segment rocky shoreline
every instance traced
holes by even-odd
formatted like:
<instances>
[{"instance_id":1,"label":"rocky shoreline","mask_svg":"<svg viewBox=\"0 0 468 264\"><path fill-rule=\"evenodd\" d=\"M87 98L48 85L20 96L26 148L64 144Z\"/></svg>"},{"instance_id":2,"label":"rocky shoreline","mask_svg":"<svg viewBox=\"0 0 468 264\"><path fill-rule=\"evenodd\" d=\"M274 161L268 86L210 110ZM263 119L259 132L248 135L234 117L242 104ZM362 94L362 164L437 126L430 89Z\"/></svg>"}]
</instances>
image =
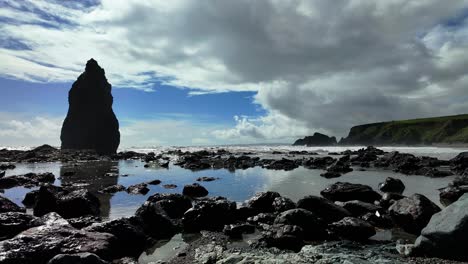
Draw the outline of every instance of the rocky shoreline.
<instances>
[{"instance_id":1,"label":"rocky shoreline","mask_svg":"<svg viewBox=\"0 0 468 264\"><path fill-rule=\"evenodd\" d=\"M100 161L141 160L149 167L163 167L176 166L195 171L210 169L242 170L257 167L273 170L293 170L299 167L323 170L322 177L339 177L353 170L364 170L371 168L393 171L409 175L423 175L429 177L443 177L458 175L453 182L440 192L441 203L447 207L441 208L422 194L403 197L404 183L389 177L375 190L366 185L339 181L321 191L321 196L307 196L295 202L272 191L258 193L241 205L222 197L207 197L210 191L203 186L203 182L217 180L209 177L200 178L198 183L187 184L181 194L152 194L133 216L106 221L99 218L101 207L96 193L113 193L125 191L135 195L148 193L148 185L162 183L155 180L130 186L109 185L96 191L74 185L53 186L55 175L49 173L6 176L0 171L0 190L18 186L39 188L28 193L23 202L26 207L21 207L0 195L0 263L69 263L73 261L92 263L136 263L138 256L146 249L158 241L164 241L179 233L186 234L202 232L200 236L168 263L236 263L240 262L311 263L446 263L453 261L468 261L465 246L468 229L468 193L468 153L464 152L449 161L430 157L418 157L411 154L394 152L388 153L373 147L321 156L309 151L273 152L269 158L258 157L255 153L231 153L223 149L192 152L170 151L159 154L151 153L121 152L114 155L103 156L91 151L62 151L46 145L29 151L0 150L0 170L14 170L17 163L50 162L75 163L79 161ZM414 245L411 241L381 241L369 240L377 231L400 229L419 238Z\"/></svg>"}]
</instances>

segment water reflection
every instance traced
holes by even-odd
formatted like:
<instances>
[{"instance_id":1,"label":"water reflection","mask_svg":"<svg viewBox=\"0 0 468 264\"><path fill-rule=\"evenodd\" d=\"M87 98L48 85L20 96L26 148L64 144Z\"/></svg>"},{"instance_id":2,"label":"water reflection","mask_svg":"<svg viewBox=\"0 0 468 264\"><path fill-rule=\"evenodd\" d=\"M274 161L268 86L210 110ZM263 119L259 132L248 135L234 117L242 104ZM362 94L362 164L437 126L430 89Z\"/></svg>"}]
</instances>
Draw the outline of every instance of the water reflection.
<instances>
[{"instance_id":1,"label":"water reflection","mask_svg":"<svg viewBox=\"0 0 468 264\"><path fill-rule=\"evenodd\" d=\"M141 264L160 263L167 261L175 256L179 253L183 251L189 244L197 239L202 235L199 234L176 234L169 240L163 241L159 241L154 245L141 254L137 262Z\"/></svg>"},{"instance_id":2,"label":"water reflection","mask_svg":"<svg viewBox=\"0 0 468 264\"><path fill-rule=\"evenodd\" d=\"M111 202L112 194L106 194L98 192L100 189L117 184L119 171L118 162L104 161L98 162L88 162L76 164L64 164L60 166L60 181L63 186L74 186L81 185L92 193L97 196L100 201L101 209L101 217L108 218L111 210Z\"/></svg>"}]
</instances>

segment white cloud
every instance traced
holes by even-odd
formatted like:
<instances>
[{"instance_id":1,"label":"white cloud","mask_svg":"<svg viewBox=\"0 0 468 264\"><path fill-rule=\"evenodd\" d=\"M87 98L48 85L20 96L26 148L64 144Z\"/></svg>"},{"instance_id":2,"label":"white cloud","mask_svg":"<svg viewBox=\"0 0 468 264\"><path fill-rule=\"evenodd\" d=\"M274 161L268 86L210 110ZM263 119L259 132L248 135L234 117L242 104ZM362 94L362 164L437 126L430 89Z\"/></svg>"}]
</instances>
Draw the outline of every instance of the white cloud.
<instances>
[{"instance_id":1,"label":"white cloud","mask_svg":"<svg viewBox=\"0 0 468 264\"><path fill-rule=\"evenodd\" d=\"M86 60L94 56L105 69L108 77L113 85L130 87L149 91L155 79L174 86L190 89L193 94L232 91L257 91L256 102L267 111L267 115L259 118L238 117L234 128L214 130L217 138L226 140L236 138L242 141L272 140L286 140L291 137L321 131L343 136L350 126L362 123L394 119L468 112L466 89L468 85L467 63L468 45L468 26L462 15L468 5L468 0L441 1L437 0L396 0L376 1L372 0L262 1L196 1L184 0L170 1L104 0L97 6L84 9L67 7L41 0L26 0L22 2L8 0L0 15L9 22L0 24L0 33L29 46L29 50L0 49L0 75L33 81L53 81L74 80L82 70ZM447 26L442 22L457 18L455 25ZM51 15L53 19L39 15L38 10ZM205 136L193 136L199 142L205 142ZM143 127L160 131L159 127ZM59 20L70 21L65 24Z\"/></svg>"}]
</instances>

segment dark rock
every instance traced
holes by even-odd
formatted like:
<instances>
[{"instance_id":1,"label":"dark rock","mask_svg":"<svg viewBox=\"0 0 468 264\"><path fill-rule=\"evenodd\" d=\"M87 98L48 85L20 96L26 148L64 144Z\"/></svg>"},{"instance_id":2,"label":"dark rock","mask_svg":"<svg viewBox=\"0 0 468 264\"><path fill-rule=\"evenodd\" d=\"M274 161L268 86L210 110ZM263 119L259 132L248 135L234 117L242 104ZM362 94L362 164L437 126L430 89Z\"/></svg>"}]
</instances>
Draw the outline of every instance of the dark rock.
<instances>
[{"instance_id":1,"label":"dark rock","mask_svg":"<svg viewBox=\"0 0 468 264\"><path fill-rule=\"evenodd\" d=\"M255 232L255 226L248 224L233 224L229 225L226 225L223 230L224 234L225 234L231 238L235 238L238 239L242 238L242 234L250 234Z\"/></svg>"},{"instance_id":2,"label":"dark rock","mask_svg":"<svg viewBox=\"0 0 468 264\"><path fill-rule=\"evenodd\" d=\"M339 221L343 218L352 215L347 210L340 206L335 204L332 202L324 198L316 196L307 196L297 201L297 207L305 209L312 212L317 215L321 218L328 223Z\"/></svg>"},{"instance_id":3,"label":"dark rock","mask_svg":"<svg viewBox=\"0 0 468 264\"><path fill-rule=\"evenodd\" d=\"M74 254L61 254L57 255L48 262L48 264L108 264L110 263L106 261L101 259L100 257L95 254L89 253L78 253Z\"/></svg>"},{"instance_id":4,"label":"dark rock","mask_svg":"<svg viewBox=\"0 0 468 264\"><path fill-rule=\"evenodd\" d=\"M36 190L26 193L25 197L22 202L26 207L33 207L35 203L37 196L37 195L39 192L39 190Z\"/></svg>"},{"instance_id":5,"label":"dark rock","mask_svg":"<svg viewBox=\"0 0 468 264\"><path fill-rule=\"evenodd\" d=\"M278 215L273 224L280 225L293 225L298 226L302 228L304 232L304 238L307 240L321 240L326 238L326 225L324 221L315 214L307 210L303 209L292 209L281 213Z\"/></svg>"},{"instance_id":6,"label":"dark rock","mask_svg":"<svg viewBox=\"0 0 468 264\"><path fill-rule=\"evenodd\" d=\"M111 86L106 79L104 69L103 70L93 58L87 62L85 72L80 75L73 85L69 92L69 110L64 122L61 133L62 149L90 149L95 150L101 154L112 154L116 152L120 142L119 123L112 109L113 99L111 92Z\"/></svg>"},{"instance_id":7,"label":"dark rock","mask_svg":"<svg viewBox=\"0 0 468 264\"><path fill-rule=\"evenodd\" d=\"M328 166L332 165L336 160L336 159L326 156L328 157L324 157L310 158L303 161L302 164L305 168L312 169L324 169Z\"/></svg>"},{"instance_id":8,"label":"dark rock","mask_svg":"<svg viewBox=\"0 0 468 264\"><path fill-rule=\"evenodd\" d=\"M6 171L0 171L0 178L4 177L6 175Z\"/></svg>"},{"instance_id":9,"label":"dark rock","mask_svg":"<svg viewBox=\"0 0 468 264\"><path fill-rule=\"evenodd\" d=\"M59 187L45 186L41 186L37 194L35 203L33 208L34 210L34 215L41 216L50 212L56 212L65 218L74 218L86 215L100 215L100 206L99 199L88 191L89 190L81 189L69 191Z\"/></svg>"},{"instance_id":10,"label":"dark rock","mask_svg":"<svg viewBox=\"0 0 468 264\"><path fill-rule=\"evenodd\" d=\"M157 179L155 180L154 180L147 182L147 184L152 185L158 185L162 182L161 181Z\"/></svg>"},{"instance_id":11,"label":"dark rock","mask_svg":"<svg viewBox=\"0 0 468 264\"><path fill-rule=\"evenodd\" d=\"M259 213L264 212L274 212L275 208L273 207L273 203L276 198L281 197L279 193L270 191L266 191L268 192L262 192L256 193L254 197L251 198L246 202L248 207L252 208L255 212Z\"/></svg>"},{"instance_id":12,"label":"dark rock","mask_svg":"<svg viewBox=\"0 0 468 264\"><path fill-rule=\"evenodd\" d=\"M381 195L374 191L370 186L359 184L355 184L343 182L336 182L325 189L321 191L321 195L326 198L333 201L342 201L344 202L354 200L358 200L371 203L381 198Z\"/></svg>"},{"instance_id":13,"label":"dark rock","mask_svg":"<svg viewBox=\"0 0 468 264\"><path fill-rule=\"evenodd\" d=\"M296 146L300 145L313 146L327 146L336 145L337 143L336 138L334 137L329 137L326 135L316 132L311 136L307 136L302 139L299 139L295 141L293 145Z\"/></svg>"},{"instance_id":14,"label":"dark rock","mask_svg":"<svg viewBox=\"0 0 468 264\"><path fill-rule=\"evenodd\" d=\"M374 215L377 211L381 212L383 211L381 207L373 204L355 200L352 201L348 201L343 203L343 208L344 208L352 214L352 215L357 217L363 215L367 213L374 213Z\"/></svg>"},{"instance_id":15,"label":"dark rock","mask_svg":"<svg viewBox=\"0 0 468 264\"><path fill-rule=\"evenodd\" d=\"M296 204L290 199L285 197L276 197L273 201L272 206L274 211L277 212L281 212L296 208Z\"/></svg>"},{"instance_id":16,"label":"dark rock","mask_svg":"<svg viewBox=\"0 0 468 264\"><path fill-rule=\"evenodd\" d=\"M271 161L268 165L265 166L266 169L279 170L284 170L286 171L293 170L299 167L299 164L297 163L293 160L291 160L283 158L284 159L279 160L275 160Z\"/></svg>"},{"instance_id":17,"label":"dark rock","mask_svg":"<svg viewBox=\"0 0 468 264\"><path fill-rule=\"evenodd\" d=\"M367 222L361 219L352 217L346 217L341 220L337 222L333 223L329 225L329 229L332 235L338 237L350 240L359 241L366 240L370 237L376 234L375 228Z\"/></svg>"},{"instance_id":18,"label":"dark rock","mask_svg":"<svg viewBox=\"0 0 468 264\"><path fill-rule=\"evenodd\" d=\"M276 215L272 213L260 213L260 214L247 218L248 223L252 223L257 225L261 224L265 224L272 225L275 219L276 219Z\"/></svg>"},{"instance_id":19,"label":"dark rock","mask_svg":"<svg viewBox=\"0 0 468 264\"><path fill-rule=\"evenodd\" d=\"M197 183L196 183L189 185L185 185L183 189L183 194L192 197L203 197L208 195L208 191L202 186Z\"/></svg>"},{"instance_id":20,"label":"dark rock","mask_svg":"<svg viewBox=\"0 0 468 264\"><path fill-rule=\"evenodd\" d=\"M385 181L379 184L379 189L383 192L389 192L398 193L400 194L404 192L405 186L401 180L399 179L394 178L390 177L387 177Z\"/></svg>"},{"instance_id":21,"label":"dark rock","mask_svg":"<svg viewBox=\"0 0 468 264\"><path fill-rule=\"evenodd\" d=\"M446 177L454 175L451 171L440 170L435 168L430 168L424 167L426 168L422 168L415 174L436 178Z\"/></svg>"},{"instance_id":22,"label":"dark rock","mask_svg":"<svg viewBox=\"0 0 468 264\"><path fill-rule=\"evenodd\" d=\"M113 185L100 189L99 192L104 193L108 193L110 194L118 192L125 191L126 189L123 185L117 184L115 185Z\"/></svg>"},{"instance_id":23,"label":"dark rock","mask_svg":"<svg viewBox=\"0 0 468 264\"><path fill-rule=\"evenodd\" d=\"M66 220L70 223L69 224L71 225L75 228L80 229L87 227L95 223L101 222L103 220L99 217L97 216L93 216L87 215L89 216L84 216L76 218L70 218Z\"/></svg>"},{"instance_id":24,"label":"dark rock","mask_svg":"<svg viewBox=\"0 0 468 264\"><path fill-rule=\"evenodd\" d=\"M141 219L145 232L150 236L157 239L162 238L169 238L179 230L180 220L187 210L192 207L190 199L180 194L158 194L151 195L144 204L136 211L135 216Z\"/></svg>"},{"instance_id":25,"label":"dark rock","mask_svg":"<svg viewBox=\"0 0 468 264\"><path fill-rule=\"evenodd\" d=\"M413 252L417 255L432 257L437 257L464 261L468 261L467 247L468 243L468 194L466 194L457 201L444 209L440 212L433 215L426 227L422 230L421 234L416 241Z\"/></svg>"},{"instance_id":26,"label":"dark rock","mask_svg":"<svg viewBox=\"0 0 468 264\"><path fill-rule=\"evenodd\" d=\"M389 229L393 227L394 226L393 221L389 215L385 214L381 214L377 212L375 213L368 213L360 217L363 220L367 222L376 227L387 229Z\"/></svg>"},{"instance_id":27,"label":"dark rock","mask_svg":"<svg viewBox=\"0 0 468 264\"><path fill-rule=\"evenodd\" d=\"M26 211L25 208L20 207L13 202L1 195L0 196L0 213L13 212L24 212Z\"/></svg>"},{"instance_id":28,"label":"dark rock","mask_svg":"<svg viewBox=\"0 0 468 264\"><path fill-rule=\"evenodd\" d=\"M219 178L209 177L203 176L205 177L200 177L196 179L196 181L200 181L207 182L213 181Z\"/></svg>"},{"instance_id":29,"label":"dark rock","mask_svg":"<svg viewBox=\"0 0 468 264\"><path fill-rule=\"evenodd\" d=\"M45 183L53 183L55 180L55 176L51 173L38 173L40 174L32 173L26 173L28 174L20 175L14 175L1 178L0 179L0 189L7 189L19 186L31 187L38 186Z\"/></svg>"},{"instance_id":30,"label":"dark rock","mask_svg":"<svg viewBox=\"0 0 468 264\"><path fill-rule=\"evenodd\" d=\"M386 208L390 207L394 202L402 199L406 197L402 195L397 193L384 193L381 200L378 203L381 207Z\"/></svg>"},{"instance_id":31,"label":"dark rock","mask_svg":"<svg viewBox=\"0 0 468 264\"><path fill-rule=\"evenodd\" d=\"M224 225L232 223L235 219L236 207L236 203L229 201L225 198L221 197L216 197L212 198L207 198L197 201L193 208L190 209L185 213L182 221L185 232L197 232L201 230L219 231L223 229Z\"/></svg>"},{"instance_id":32,"label":"dark rock","mask_svg":"<svg viewBox=\"0 0 468 264\"><path fill-rule=\"evenodd\" d=\"M467 168L468 170L468 152L462 152L457 155L457 156L450 160L451 167L452 171L453 171L460 175L464 173Z\"/></svg>"},{"instance_id":33,"label":"dark rock","mask_svg":"<svg viewBox=\"0 0 468 264\"><path fill-rule=\"evenodd\" d=\"M2 163L4 164L0 164L0 170L4 171L9 169L12 170L16 168L16 165L12 164L8 164Z\"/></svg>"},{"instance_id":34,"label":"dark rock","mask_svg":"<svg viewBox=\"0 0 468 264\"><path fill-rule=\"evenodd\" d=\"M164 184L163 187L167 189L173 189L177 188L177 185L173 184Z\"/></svg>"},{"instance_id":35,"label":"dark rock","mask_svg":"<svg viewBox=\"0 0 468 264\"><path fill-rule=\"evenodd\" d=\"M388 211L394 222L399 226L403 228L406 232L414 234L419 234L421 230L425 227L431 218L434 214L440 211L440 208L426 197L420 194L415 194L411 196L397 201L393 205L389 207Z\"/></svg>"},{"instance_id":36,"label":"dark rock","mask_svg":"<svg viewBox=\"0 0 468 264\"><path fill-rule=\"evenodd\" d=\"M132 194L140 194L145 195L149 192L149 188L148 188L146 183L139 183L141 184L132 185L127 188L127 193Z\"/></svg>"},{"instance_id":37,"label":"dark rock","mask_svg":"<svg viewBox=\"0 0 468 264\"><path fill-rule=\"evenodd\" d=\"M440 190L439 197L440 197L440 201L444 206L448 206L456 201L466 193L468 193L468 185L464 185L464 186L451 187L451 186L446 187Z\"/></svg>"},{"instance_id":38,"label":"dark rock","mask_svg":"<svg viewBox=\"0 0 468 264\"><path fill-rule=\"evenodd\" d=\"M43 225L28 229L13 238L6 240L0 242L0 258L2 263L8 263L37 264L46 263L52 258L58 254L70 254L87 252L95 254L104 259L112 259L115 253L114 244L116 239L112 234L88 232L76 229L69 225L68 222L55 213L51 213L42 217Z\"/></svg>"},{"instance_id":39,"label":"dark rock","mask_svg":"<svg viewBox=\"0 0 468 264\"><path fill-rule=\"evenodd\" d=\"M143 229L142 224L138 218L133 217L131 218L122 218L104 222L100 223L96 223L84 229L86 231L93 232L108 233L114 235L117 239L116 246L117 254L121 256L139 256L145 248L146 244L146 237Z\"/></svg>"},{"instance_id":40,"label":"dark rock","mask_svg":"<svg viewBox=\"0 0 468 264\"><path fill-rule=\"evenodd\" d=\"M120 259L114 260L113 259L112 264L138 264L138 261L135 259L129 257L125 257Z\"/></svg>"},{"instance_id":41,"label":"dark rock","mask_svg":"<svg viewBox=\"0 0 468 264\"><path fill-rule=\"evenodd\" d=\"M337 178L342 176L342 174L338 172L328 171L324 172L326 173L321 173L320 176L321 176L328 179L333 178Z\"/></svg>"},{"instance_id":42,"label":"dark rock","mask_svg":"<svg viewBox=\"0 0 468 264\"><path fill-rule=\"evenodd\" d=\"M303 230L299 226L291 225L273 225L269 231L264 232L262 240L266 245L268 247L274 247L282 249L292 250L296 252L300 251L304 244L304 234Z\"/></svg>"},{"instance_id":43,"label":"dark rock","mask_svg":"<svg viewBox=\"0 0 468 264\"><path fill-rule=\"evenodd\" d=\"M353 171L348 162L347 159L349 159L349 155L341 158L332 165L327 170L328 175L326 174L320 176L329 176L325 178L332 178L337 175L340 174L344 174Z\"/></svg>"},{"instance_id":44,"label":"dark rock","mask_svg":"<svg viewBox=\"0 0 468 264\"><path fill-rule=\"evenodd\" d=\"M29 214L18 212L10 212L6 213L0 213L0 240L1 240L13 237L19 233L25 230L42 224L38 219L40 219Z\"/></svg>"}]
</instances>

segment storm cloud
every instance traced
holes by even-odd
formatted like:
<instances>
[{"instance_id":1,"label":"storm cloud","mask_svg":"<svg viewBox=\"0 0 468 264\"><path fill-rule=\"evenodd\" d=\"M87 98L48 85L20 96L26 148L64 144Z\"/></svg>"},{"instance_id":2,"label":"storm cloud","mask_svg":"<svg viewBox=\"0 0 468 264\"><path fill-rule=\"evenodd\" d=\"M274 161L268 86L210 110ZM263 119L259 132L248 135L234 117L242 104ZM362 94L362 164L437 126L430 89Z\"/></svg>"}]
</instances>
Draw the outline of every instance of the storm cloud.
<instances>
[{"instance_id":1,"label":"storm cloud","mask_svg":"<svg viewBox=\"0 0 468 264\"><path fill-rule=\"evenodd\" d=\"M89 1L82 5L62 5L61 1L49 2L36 0L6 1L2 4L0 32L6 40L0 50L0 76L43 82L73 80L81 70L84 61L99 54L98 60L105 66L115 86L151 91L154 83L162 83L184 89L190 89L192 94L245 91L256 91L254 102L266 110L266 115L259 117L235 117L235 127L213 131L213 135L226 140L243 138L247 141L287 140L319 131L343 137L351 125L395 119L455 114L468 112L468 75L466 70L468 65L468 1L412 0L397 0L375 1L368 0L254 1L241 0L233 1L128 1L104 0L100 2Z\"/></svg>"}]
</instances>

